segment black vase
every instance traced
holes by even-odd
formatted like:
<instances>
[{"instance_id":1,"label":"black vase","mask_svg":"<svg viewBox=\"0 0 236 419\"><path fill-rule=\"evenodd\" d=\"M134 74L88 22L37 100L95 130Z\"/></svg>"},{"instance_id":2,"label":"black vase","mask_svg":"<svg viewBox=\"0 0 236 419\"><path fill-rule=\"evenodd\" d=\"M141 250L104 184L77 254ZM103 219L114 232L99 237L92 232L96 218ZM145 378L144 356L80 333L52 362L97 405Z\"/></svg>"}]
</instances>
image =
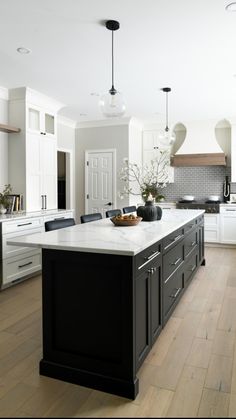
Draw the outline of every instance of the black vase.
<instances>
[{"instance_id":1,"label":"black vase","mask_svg":"<svg viewBox=\"0 0 236 419\"><path fill-rule=\"evenodd\" d=\"M154 204L153 201L146 201L145 206L139 206L137 209L137 215L143 218L143 221L153 221L160 220L162 216L162 209Z\"/></svg>"}]
</instances>

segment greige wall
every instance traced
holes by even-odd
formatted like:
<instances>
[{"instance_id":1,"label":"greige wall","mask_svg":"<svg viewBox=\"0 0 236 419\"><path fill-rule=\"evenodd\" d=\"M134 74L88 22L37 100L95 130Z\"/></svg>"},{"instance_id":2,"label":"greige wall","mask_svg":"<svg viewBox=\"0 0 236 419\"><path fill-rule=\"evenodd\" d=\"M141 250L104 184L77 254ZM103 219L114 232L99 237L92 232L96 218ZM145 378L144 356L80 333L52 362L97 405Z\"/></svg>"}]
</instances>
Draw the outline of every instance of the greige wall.
<instances>
[{"instance_id":1,"label":"greige wall","mask_svg":"<svg viewBox=\"0 0 236 419\"><path fill-rule=\"evenodd\" d=\"M4 187L4 185L8 183L8 134L1 132L0 133L0 191L2 191ZM7 124L8 122L8 101L0 98L0 123Z\"/></svg>"},{"instance_id":2,"label":"greige wall","mask_svg":"<svg viewBox=\"0 0 236 419\"><path fill-rule=\"evenodd\" d=\"M85 181L84 176L85 168L84 163L86 150L116 149L117 165L117 172L119 171L122 165L124 157L128 157L129 149L129 123L125 125L109 126L100 126L84 128L78 128L76 134L75 159L76 196L76 206L77 212L76 217L78 222L80 216L85 212L84 192ZM117 194L117 208L121 208L129 204L129 200L128 198L121 200ZM117 191L121 190L121 184L117 175Z\"/></svg>"},{"instance_id":3,"label":"greige wall","mask_svg":"<svg viewBox=\"0 0 236 419\"><path fill-rule=\"evenodd\" d=\"M75 209L75 128L71 126L67 125L63 123L58 123L57 130L58 128L58 149L62 151L66 151L71 153L71 205L71 209Z\"/></svg>"}]
</instances>

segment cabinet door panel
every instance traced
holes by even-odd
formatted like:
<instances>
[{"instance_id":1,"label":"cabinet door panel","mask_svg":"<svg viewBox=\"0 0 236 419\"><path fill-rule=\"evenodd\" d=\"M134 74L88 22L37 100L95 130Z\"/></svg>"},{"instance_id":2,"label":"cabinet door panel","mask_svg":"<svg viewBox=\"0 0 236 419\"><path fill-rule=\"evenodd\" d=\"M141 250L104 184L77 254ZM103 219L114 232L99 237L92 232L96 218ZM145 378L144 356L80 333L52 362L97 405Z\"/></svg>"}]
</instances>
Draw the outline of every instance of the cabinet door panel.
<instances>
[{"instance_id":1,"label":"cabinet door panel","mask_svg":"<svg viewBox=\"0 0 236 419\"><path fill-rule=\"evenodd\" d=\"M42 194L46 196L46 209L53 209L57 208L57 163L56 142L54 139L44 137L41 142L41 156L42 182Z\"/></svg>"},{"instance_id":2,"label":"cabinet door panel","mask_svg":"<svg viewBox=\"0 0 236 419\"><path fill-rule=\"evenodd\" d=\"M142 274L135 280L135 288L136 310L136 364L136 370L141 365L147 354L150 348L150 339L149 320L150 316L149 309L149 275L146 271Z\"/></svg>"},{"instance_id":3,"label":"cabinet door panel","mask_svg":"<svg viewBox=\"0 0 236 419\"><path fill-rule=\"evenodd\" d=\"M27 211L36 211L41 209L41 178L40 155L40 148L41 138L40 134L35 134L31 133L27 135L26 160L26 199Z\"/></svg>"},{"instance_id":4,"label":"cabinet door panel","mask_svg":"<svg viewBox=\"0 0 236 419\"><path fill-rule=\"evenodd\" d=\"M161 285L160 287L161 281L161 265L157 265L159 266L155 266L154 271L152 275L150 275L150 281L151 315L151 338L152 346L161 331Z\"/></svg>"}]
</instances>

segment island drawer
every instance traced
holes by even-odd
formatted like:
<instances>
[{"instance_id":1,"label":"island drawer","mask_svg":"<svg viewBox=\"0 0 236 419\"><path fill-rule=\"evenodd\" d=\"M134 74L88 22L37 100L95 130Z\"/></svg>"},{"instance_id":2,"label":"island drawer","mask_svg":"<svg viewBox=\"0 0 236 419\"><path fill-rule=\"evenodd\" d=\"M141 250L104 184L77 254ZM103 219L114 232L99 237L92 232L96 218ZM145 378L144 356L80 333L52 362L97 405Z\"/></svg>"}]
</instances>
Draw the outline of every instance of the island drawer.
<instances>
[{"instance_id":1,"label":"island drawer","mask_svg":"<svg viewBox=\"0 0 236 419\"><path fill-rule=\"evenodd\" d=\"M185 235L190 233L197 225L197 219L196 219L194 220L193 220L187 224L185 225L184 230Z\"/></svg>"},{"instance_id":2,"label":"island drawer","mask_svg":"<svg viewBox=\"0 0 236 419\"><path fill-rule=\"evenodd\" d=\"M171 276L164 282L163 291L163 318L164 322L169 317L170 311L174 306L177 302L183 291L184 285L184 275L183 270L181 267L175 274Z\"/></svg>"},{"instance_id":3,"label":"island drawer","mask_svg":"<svg viewBox=\"0 0 236 419\"><path fill-rule=\"evenodd\" d=\"M137 275L148 269L151 263L154 262L156 263L159 258L161 258L161 242L158 242L136 255L135 260L135 269L136 275Z\"/></svg>"},{"instance_id":4,"label":"island drawer","mask_svg":"<svg viewBox=\"0 0 236 419\"><path fill-rule=\"evenodd\" d=\"M184 259L184 248L183 241L177 245L171 250L166 254L163 257L163 280L166 281L173 273L180 266Z\"/></svg>"},{"instance_id":5,"label":"island drawer","mask_svg":"<svg viewBox=\"0 0 236 419\"><path fill-rule=\"evenodd\" d=\"M184 241L184 256L185 258L189 256L196 247L198 243L198 229L197 231L196 229L189 234L188 234Z\"/></svg>"},{"instance_id":6,"label":"island drawer","mask_svg":"<svg viewBox=\"0 0 236 419\"><path fill-rule=\"evenodd\" d=\"M163 253L165 253L173 248L179 241L183 239L184 235L184 227L181 228L175 231L163 239Z\"/></svg>"},{"instance_id":7,"label":"island drawer","mask_svg":"<svg viewBox=\"0 0 236 419\"><path fill-rule=\"evenodd\" d=\"M197 268L198 262L198 249L195 251L194 251L193 255L185 261L184 275L184 279L185 285L187 284L192 277Z\"/></svg>"}]
</instances>

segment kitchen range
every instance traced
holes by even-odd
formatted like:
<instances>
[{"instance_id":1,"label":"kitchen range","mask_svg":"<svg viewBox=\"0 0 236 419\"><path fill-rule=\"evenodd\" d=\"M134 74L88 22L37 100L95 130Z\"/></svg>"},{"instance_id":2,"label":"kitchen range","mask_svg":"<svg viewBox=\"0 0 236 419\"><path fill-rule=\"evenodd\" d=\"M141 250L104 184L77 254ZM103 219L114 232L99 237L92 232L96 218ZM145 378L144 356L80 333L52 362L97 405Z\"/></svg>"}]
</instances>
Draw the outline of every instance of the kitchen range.
<instances>
[{"instance_id":1,"label":"kitchen range","mask_svg":"<svg viewBox=\"0 0 236 419\"><path fill-rule=\"evenodd\" d=\"M176 208L179 209L200 209L205 210L205 213L211 213L218 214L220 211L220 205L221 201L213 201L209 200L203 201L199 201L191 200L193 201L184 200L180 200L180 201L176 203Z\"/></svg>"}]
</instances>

